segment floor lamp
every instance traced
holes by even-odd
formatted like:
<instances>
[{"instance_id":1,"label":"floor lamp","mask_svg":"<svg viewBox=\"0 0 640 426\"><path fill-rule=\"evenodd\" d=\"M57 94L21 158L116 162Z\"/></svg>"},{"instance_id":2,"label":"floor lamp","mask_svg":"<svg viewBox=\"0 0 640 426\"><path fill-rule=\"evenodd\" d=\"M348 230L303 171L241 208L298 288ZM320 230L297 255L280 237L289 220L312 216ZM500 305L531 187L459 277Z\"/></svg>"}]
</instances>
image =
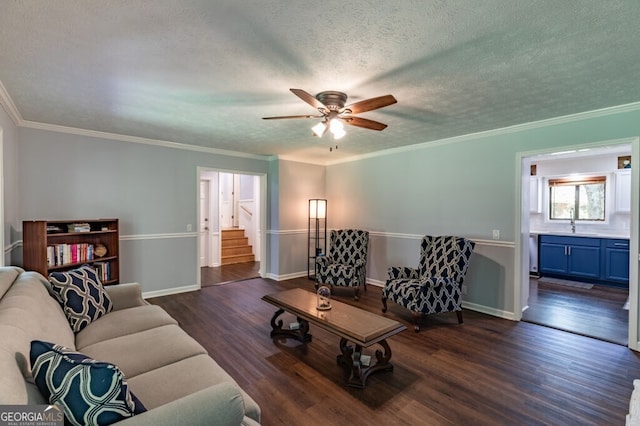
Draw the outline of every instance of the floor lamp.
<instances>
[{"instance_id":1,"label":"floor lamp","mask_svg":"<svg viewBox=\"0 0 640 426\"><path fill-rule=\"evenodd\" d=\"M315 280L315 258L326 253L326 230L327 208L327 199L309 199L308 221L308 278Z\"/></svg>"}]
</instances>

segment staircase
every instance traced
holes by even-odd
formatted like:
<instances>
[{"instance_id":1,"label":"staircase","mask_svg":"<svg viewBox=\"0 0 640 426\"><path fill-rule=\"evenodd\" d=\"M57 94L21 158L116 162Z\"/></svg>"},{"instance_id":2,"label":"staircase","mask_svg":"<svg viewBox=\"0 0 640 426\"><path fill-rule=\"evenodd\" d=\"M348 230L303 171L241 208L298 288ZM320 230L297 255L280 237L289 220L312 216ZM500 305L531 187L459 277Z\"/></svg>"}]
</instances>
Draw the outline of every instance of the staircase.
<instances>
[{"instance_id":1,"label":"staircase","mask_svg":"<svg viewBox=\"0 0 640 426\"><path fill-rule=\"evenodd\" d=\"M248 239L244 234L244 229L226 229L221 231L221 265L225 265L255 261L255 257L253 253L252 246L248 244Z\"/></svg>"}]
</instances>

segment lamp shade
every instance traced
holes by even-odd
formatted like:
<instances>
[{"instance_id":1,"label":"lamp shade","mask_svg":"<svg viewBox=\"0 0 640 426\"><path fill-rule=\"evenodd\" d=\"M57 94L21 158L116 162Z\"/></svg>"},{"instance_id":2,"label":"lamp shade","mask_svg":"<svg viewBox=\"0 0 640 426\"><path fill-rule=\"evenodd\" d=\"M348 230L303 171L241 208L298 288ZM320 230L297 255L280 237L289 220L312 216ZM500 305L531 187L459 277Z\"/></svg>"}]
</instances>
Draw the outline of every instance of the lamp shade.
<instances>
[{"instance_id":1,"label":"lamp shade","mask_svg":"<svg viewBox=\"0 0 640 426\"><path fill-rule=\"evenodd\" d=\"M314 127L313 125L312 130L315 136L320 137L322 137L324 134L327 128L327 125L323 122L319 122L321 123L317 123Z\"/></svg>"},{"instance_id":2,"label":"lamp shade","mask_svg":"<svg viewBox=\"0 0 640 426\"><path fill-rule=\"evenodd\" d=\"M327 199L309 199L309 218L316 219L326 219L327 203Z\"/></svg>"}]
</instances>

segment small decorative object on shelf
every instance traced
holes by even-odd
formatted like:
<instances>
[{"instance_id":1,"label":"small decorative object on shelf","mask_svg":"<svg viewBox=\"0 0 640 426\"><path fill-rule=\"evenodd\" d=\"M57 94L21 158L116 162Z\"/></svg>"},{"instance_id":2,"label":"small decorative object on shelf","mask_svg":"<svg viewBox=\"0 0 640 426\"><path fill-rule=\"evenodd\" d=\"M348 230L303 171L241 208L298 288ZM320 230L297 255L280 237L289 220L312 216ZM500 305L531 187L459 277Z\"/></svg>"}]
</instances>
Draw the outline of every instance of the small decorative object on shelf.
<instances>
[{"instance_id":1,"label":"small decorative object on shelf","mask_svg":"<svg viewBox=\"0 0 640 426\"><path fill-rule=\"evenodd\" d=\"M317 304L316 308L321 311L330 310L331 308L331 303L330 298L331 292L329 287L325 286L320 286L317 292Z\"/></svg>"},{"instance_id":2,"label":"small decorative object on shelf","mask_svg":"<svg viewBox=\"0 0 640 426\"><path fill-rule=\"evenodd\" d=\"M98 243L95 245L94 254L97 257L102 257L106 255L107 253L107 249L105 245L101 243Z\"/></svg>"}]
</instances>

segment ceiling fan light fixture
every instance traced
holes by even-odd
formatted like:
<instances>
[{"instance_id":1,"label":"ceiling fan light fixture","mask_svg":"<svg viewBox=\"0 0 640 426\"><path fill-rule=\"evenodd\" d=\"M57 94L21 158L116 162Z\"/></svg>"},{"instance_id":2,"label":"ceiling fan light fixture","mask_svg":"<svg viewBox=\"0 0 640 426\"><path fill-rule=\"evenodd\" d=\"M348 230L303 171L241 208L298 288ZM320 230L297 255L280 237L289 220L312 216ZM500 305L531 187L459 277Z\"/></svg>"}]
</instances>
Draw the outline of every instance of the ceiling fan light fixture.
<instances>
[{"instance_id":1,"label":"ceiling fan light fixture","mask_svg":"<svg viewBox=\"0 0 640 426\"><path fill-rule=\"evenodd\" d=\"M330 121L330 129L332 133L335 133L340 131L344 131L344 126L342 122L338 119L335 118Z\"/></svg>"},{"instance_id":2,"label":"ceiling fan light fixture","mask_svg":"<svg viewBox=\"0 0 640 426\"><path fill-rule=\"evenodd\" d=\"M397 101L391 94L367 99L345 106L347 96L344 92L328 91L321 92L314 96L301 89L290 88L290 91L312 107L316 108L321 115L302 115L267 117L262 119L290 119L299 118L314 119L319 118L323 120L311 128L314 136L321 137L330 130L334 139L339 139L345 136L344 122L349 125L377 131L384 130L388 125L372 120L352 115L382 108L396 103Z\"/></svg>"},{"instance_id":3,"label":"ceiling fan light fixture","mask_svg":"<svg viewBox=\"0 0 640 426\"><path fill-rule=\"evenodd\" d=\"M337 140L338 139L340 139L346 135L346 132L344 130L337 132L333 132L333 138Z\"/></svg>"},{"instance_id":4,"label":"ceiling fan light fixture","mask_svg":"<svg viewBox=\"0 0 640 426\"><path fill-rule=\"evenodd\" d=\"M329 124L329 128L332 134L334 139L339 139L345 136L346 135L346 131L344 130L344 126L340 119L336 118L334 118L330 120Z\"/></svg>"},{"instance_id":5,"label":"ceiling fan light fixture","mask_svg":"<svg viewBox=\"0 0 640 426\"><path fill-rule=\"evenodd\" d=\"M343 129L337 129L334 131L332 131L333 138L336 139L340 139L344 136L346 135L346 131Z\"/></svg>"},{"instance_id":6,"label":"ceiling fan light fixture","mask_svg":"<svg viewBox=\"0 0 640 426\"><path fill-rule=\"evenodd\" d=\"M327 126L324 122L320 122L311 128L314 134L314 135L318 137L322 137L325 132L327 128Z\"/></svg>"}]
</instances>

